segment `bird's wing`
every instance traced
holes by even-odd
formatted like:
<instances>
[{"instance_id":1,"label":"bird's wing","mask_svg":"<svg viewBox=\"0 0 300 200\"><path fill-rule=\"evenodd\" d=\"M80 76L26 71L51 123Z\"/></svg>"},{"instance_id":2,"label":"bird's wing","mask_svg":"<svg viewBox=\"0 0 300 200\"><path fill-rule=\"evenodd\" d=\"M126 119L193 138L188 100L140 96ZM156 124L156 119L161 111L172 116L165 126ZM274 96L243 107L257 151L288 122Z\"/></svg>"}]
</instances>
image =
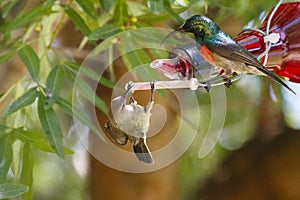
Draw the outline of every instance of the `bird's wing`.
<instances>
[{"instance_id":1,"label":"bird's wing","mask_svg":"<svg viewBox=\"0 0 300 200\"><path fill-rule=\"evenodd\" d=\"M116 125L111 123L112 122L108 120L105 124L104 128L105 128L106 131L111 137L115 142L121 145L125 145L127 143L128 137L125 133L118 128L117 129Z\"/></svg>"},{"instance_id":2,"label":"bird's wing","mask_svg":"<svg viewBox=\"0 0 300 200\"><path fill-rule=\"evenodd\" d=\"M228 59L232 61L240 62L244 63L250 67L253 66L258 70L271 78L295 94L296 93L279 78L279 77L268 70L251 54L248 50L236 43L222 44L224 43L215 43L217 44L210 45L206 45L208 49L218 55Z\"/></svg>"}]
</instances>

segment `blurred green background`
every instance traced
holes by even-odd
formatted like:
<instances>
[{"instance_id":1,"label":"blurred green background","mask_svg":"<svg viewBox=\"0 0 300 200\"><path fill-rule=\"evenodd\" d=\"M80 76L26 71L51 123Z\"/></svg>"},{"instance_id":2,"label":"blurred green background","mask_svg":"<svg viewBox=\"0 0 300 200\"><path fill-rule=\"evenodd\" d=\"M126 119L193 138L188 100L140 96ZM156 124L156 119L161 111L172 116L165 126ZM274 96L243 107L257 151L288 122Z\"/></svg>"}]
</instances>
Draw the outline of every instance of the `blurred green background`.
<instances>
[{"instance_id":1,"label":"blurred green background","mask_svg":"<svg viewBox=\"0 0 300 200\"><path fill-rule=\"evenodd\" d=\"M107 38L120 32L145 27L160 27L174 29L190 16L200 14L209 16L232 37L251 21L258 24L261 16L275 6L276 0L263 0L254 2L250 0L212 0L189 1L185 0L138 0L134 1L116 0L67 0L63 1L48 0L44 1L2 0L0 4L0 34L1 40L0 49L1 111L2 115L1 124L10 128L1 128L0 139L1 144L0 151L0 184L9 183L18 183L29 186L24 194L19 187L21 199L61 199L66 200L89 199L185 199L300 199L300 174L297 170L300 166L300 134L299 99L300 87L296 84L290 83L291 87L298 93L295 97L264 77L246 76L233 84L231 88L226 88L227 106L225 125L219 140L212 152L204 158L200 159L197 154L209 125L211 114L210 95L202 90L196 91L200 109L199 133L186 153L172 165L159 171L142 175L119 172L103 165L88 154L75 133L72 120L65 109L60 109L58 105L53 105L63 136L61 147L65 146L65 158L61 158L56 148L52 146L51 140L43 134L43 127L40 123L36 103L22 107L14 115L6 116L4 111L36 82L26 73L26 68L18 56L18 52L25 45L31 46L41 63L39 78L41 87L45 86L51 70L57 63L72 62L79 66L90 50ZM100 81L99 87L103 89L98 93L103 102L100 106L99 116L105 116L105 107L109 102L112 85L123 72L135 67L136 60L124 59L120 64L118 60L106 75L107 79ZM71 76L65 79L58 94L71 104L73 80ZM19 128L36 136L44 142L39 146L36 138L30 135L22 141L15 131ZM145 52L139 52L136 57L145 57ZM169 114L178 112L169 108ZM175 101L173 97L167 96L169 101ZM167 102L162 98L158 102ZM192 127L185 126L187 131ZM40 147L45 144L45 148Z\"/></svg>"}]
</instances>

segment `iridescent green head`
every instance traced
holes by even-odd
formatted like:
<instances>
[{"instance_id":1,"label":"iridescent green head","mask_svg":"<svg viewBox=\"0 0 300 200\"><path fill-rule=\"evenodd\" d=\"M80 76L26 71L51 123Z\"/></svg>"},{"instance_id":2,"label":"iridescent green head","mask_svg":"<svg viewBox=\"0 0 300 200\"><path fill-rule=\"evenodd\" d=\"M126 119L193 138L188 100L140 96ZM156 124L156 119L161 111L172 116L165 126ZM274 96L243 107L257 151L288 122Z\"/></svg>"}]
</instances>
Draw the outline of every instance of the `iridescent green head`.
<instances>
[{"instance_id":1,"label":"iridescent green head","mask_svg":"<svg viewBox=\"0 0 300 200\"><path fill-rule=\"evenodd\" d=\"M200 15L195 15L185 21L185 22L177 31L194 33L196 35L201 37L201 36L203 37L207 35L213 35L219 28L215 25L213 21L207 17Z\"/></svg>"}]
</instances>

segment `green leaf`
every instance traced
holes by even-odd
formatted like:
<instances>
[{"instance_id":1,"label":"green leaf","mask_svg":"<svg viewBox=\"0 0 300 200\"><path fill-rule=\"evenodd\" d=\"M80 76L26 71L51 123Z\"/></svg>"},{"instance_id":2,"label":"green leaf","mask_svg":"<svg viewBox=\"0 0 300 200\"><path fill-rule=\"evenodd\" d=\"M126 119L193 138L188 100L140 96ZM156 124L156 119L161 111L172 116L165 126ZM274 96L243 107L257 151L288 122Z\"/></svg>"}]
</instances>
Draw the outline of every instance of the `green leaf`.
<instances>
[{"instance_id":1,"label":"green leaf","mask_svg":"<svg viewBox=\"0 0 300 200\"><path fill-rule=\"evenodd\" d=\"M14 129L12 132L15 138L16 138L26 143L39 143L41 142L46 138L44 137L40 134L36 132L32 131L25 130L22 128L16 128L18 129Z\"/></svg>"},{"instance_id":2,"label":"green leaf","mask_svg":"<svg viewBox=\"0 0 300 200\"><path fill-rule=\"evenodd\" d=\"M74 9L68 6L66 6L64 7L65 11L70 18L78 29L86 36L89 36L91 32L90 30L83 19L81 17Z\"/></svg>"},{"instance_id":3,"label":"green leaf","mask_svg":"<svg viewBox=\"0 0 300 200\"><path fill-rule=\"evenodd\" d=\"M165 10L169 13L169 15L173 17L177 20L182 23L184 22L184 19L172 9L172 7L169 1L164 1L164 6Z\"/></svg>"},{"instance_id":4,"label":"green leaf","mask_svg":"<svg viewBox=\"0 0 300 200\"><path fill-rule=\"evenodd\" d=\"M25 65L32 78L34 81L38 81L39 74L40 68L40 61L37 55L34 51L30 46L26 45L19 51L19 56L22 61Z\"/></svg>"},{"instance_id":5,"label":"green leaf","mask_svg":"<svg viewBox=\"0 0 300 200\"><path fill-rule=\"evenodd\" d=\"M69 62L64 62L65 65L77 71L77 72L80 71L80 73L89 78L100 83L101 84L109 88L114 88L116 84L111 81L102 76L100 79L98 78L102 75L99 74L95 71L86 67L79 65L75 63Z\"/></svg>"},{"instance_id":6,"label":"green leaf","mask_svg":"<svg viewBox=\"0 0 300 200\"><path fill-rule=\"evenodd\" d=\"M15 197L19 196L24 193L28 191L29 189L29 187L25 185L21 184L11 183L0 184L0 199L14 198Z\"/></svg>"},{"instance_id":7,"label":"green leaf","mask_svg":"<svg viewBox=\"0 0 300 200\"><path fill-rule=\"evenodd\" d=\"M0 56L0 64L4 63L6 61L10 60L15 54L15 52L10 52L5 54L4 54Z\"/></svg>"},{"instance_id":8,"label":"green leaf","mask_svg":"<svg viewBox=\"0 0 300 200\"><path fill-rule=\"evenodd\" d=\"M33 177L33 169L35 161L35 159L32 150L32 145L29 143L25 143L24 145L22 159L22 170L21 174L20 183L24 184L30 187L27 193L23 194L22 199L32 199L32 195Z\"/></svg>"},{"instance_id":9,"label":"green leaf","mask_svg":"<svg viewBox=\"0 0 300 200\"><path fill-rule=\"evenodd\" d=\"M52 107L46 110L45 107L45 100L44 96L40 95L38 101L38 114L41 125L43 130L49 141L51 146L56 154L61 157L64 158L63 136L56 114L53 108Z\"/></svg>"},{"instance_id":10,"label":"green leaf","mask_svg":"<svg viewBox=\"0 0 300 200\"><path fill-rule=\"evenodd\" d=\"M91 123L90 119L86 116L84 112L82 112L75 108L72 108L72 104L66 100L62 98L59 98L57 102L56 102L59 107L63 110L69 115L72 117L73 117L73 115L81 122L84 124L91 130L95 133L104 141L106 141L106 140L103 135L96 127L93 123Z\"/></svg>"},{"instance_id":11,"label":"green leaf","mask_svg":"<svg viewBox=\"0 0 300 200\"><path fill-rule=\"evenodd\" d=\"M97 14L96 10L94 6L94 2L91 0L76 0L76 1L85 12L86 13L92 17L93 18L97 18Z\"/></svg>"},{"instance_id":12,"label":"green leaf","mask_svg":"<svg viewBox=\"0 0 300 200\"><path fill-rule=\"evenodd\" d=\"M12 162L12 158L13 154L12 149L12 144L11 144L9 135L4 136L6 137L1 138L0 143L0 183L2 183L5 181L7 174Z\"/></svg>"},{"instance_id":13,"label":"green leaf","mask_svg":"<svg viewBox=\"0 0 300 200\"><path fill-rule=\"evenodd\" d=\"M95 94L95 92L88 83L83 80L79 77L76 78L75 74L71 71L70 70L69 76L74 80L76 85L79 90L80 94L86 99L101 110L103 112L107 115L108 113L108 109L104 101L99 97Z\"/></svg>"},{"instance_id":14,"label":"green leaf","mask_svg":"<svg viewBox=\"0 0 300 200\"><path fill-rule=\"evenodd\" d=\"M160 14L163 10L164 7L163 0L148 0L147 3L148 6L152 12L156 14Z\"/></svg>"},{"instance_id":15,"label":"green leaf","mask_svg":"<svg viewBox=\"0 0 300 200\"><path fill-rule=\"evenodd\" d=\"M0 131L5 130L8 128L8 127L4 125L0 125Z\"/></svg>"},{"instance_id":16,"label":"green leaf","mask_svg":"<svg viewBox=\"0 0 300 200\"><path fill-rule=\"evenodd\" d=\"M46 94L47 92L46 107L44 108L49 109L54 104L59 97L60 92L63 87L64 79L64 71L62 67L58 64L51 70L47 78L46 85Z\"/></svg>"},{"instance_id":17,"label":"green leaf","mask_svg":"<svg viewBox=\"0 0 300 200\"><path fill-rule=\"evenodd\" d=\"M116 0L115 10L114 12L114 16L113 20L114 24L121 26L124 24L126 24L128 21L129 14L128 13L128 8L126 0Z\"/></svg>"},{"instance_id":18,"label":"green leaf","mask_svg":"<svg viewBox=\"0 0 300 200\"><path fill-rule=\"evenodd\" d=\"M40 5L35 7L31 9L25 13L22 12L17 15L14 19L6 23L2 26L0 27L0 31L2 31L6 33L10 33L13 30L21 27L33 21L37 20L43 16L44 16L51 13L51 8L52 4L47 4L43 5Z\"/></svg>"},{"instance_id":19,"label":"green leaf","mask_svg":"<svg viewBox=\"0 0 300 200\"><path fill-rule=\"evenodd\" d=\"M38 96L39 94L36 87L33 87L26 92L11 104L8 109L5 113L6 116L15 112L24 107L32 104Z\"/></svg>"},{"instance_id":20,"label":"green leaf","mask_svg":"<svg viewBox=\"0 0 300 200\"><path fill-rule=\"evenodd\" d=\"M105 103L101 98L96 95L94 89L93 91L90 85L83 80L79 78L77 78L76 81L78 83L76 83L82 96L85 98L97 107L103 112L107 115L108 113L108 109Z\"/></svg>"},{"instance_id":21,"label":"green leaf","mask_svg":"<svg viewBox=\"0 0 300 200\"><path fill-rule=\"evenodd\" d=\"M21 0L12 0L8 2L3 8L3 17L6 17L9 13L12 8L16 6L15 5Z\"/></svg>"},{"instance_id":22,"label":"green leaf","mask_svg":"<svg viewBox=\"0 0 300 200\"><path fill-rule=\"evenodd\" d=\"M103 40L108 38L120 32L121 28L118 26L116 26L111 24L107 24L101 27L96 28L88 37L89 40L98 40L102 39Z\"/></svg>"},{"instance_id":23,"label":"green leaf","mask_svg":"<svg viewBox=\"0 0 300 200\"><path fill-rule=\"evenodd\" d=\"M105 12L108 12L110 10L111 4L112 6L115 2L115 0L99 0L101 6Z\"/></svg>"},{"instance_id":24,"label":"green leaf","mask_svg":"<svg viewBox=\"0 0 300 200\"><path fill-rule=\"evenodd\" d=\"M15 129L12 131L15 137L16 138L26 143L30 143L34 145L36 148L45 152L55 153L51 147L50 143L49 142L45 136L38 133L38 132L30 130L25 130L22 128L17 128L19 129ZM74 152L66 147L64 147L64 150L65 154L71 154Z\"/></svg>"}]
</instances>

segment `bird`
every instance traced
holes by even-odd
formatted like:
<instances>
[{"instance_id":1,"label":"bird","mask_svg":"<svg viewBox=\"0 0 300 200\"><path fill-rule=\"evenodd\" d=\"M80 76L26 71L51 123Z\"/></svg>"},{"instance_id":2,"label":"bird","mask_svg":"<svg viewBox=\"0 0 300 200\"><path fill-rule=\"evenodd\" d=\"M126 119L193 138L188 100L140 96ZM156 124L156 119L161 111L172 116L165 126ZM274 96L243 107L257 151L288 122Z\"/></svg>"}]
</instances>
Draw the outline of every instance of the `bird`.
<instances>
[{"instance_id":1,"label":"bird","mask_svg":"<svg viewBox=\"0 0 300 200\"><path fill-rule=\"evenodd\" d=\"M224 75L223 76L225 83L225 85L229 87L231 84L231 77L235 74L251 74L264 75L269 77L289 90L293 93L296 94L293 90L276 75L267 69L246 49L235 41L208 17L201 15L194 15L186 20L180 27L173 31L165 37L164 41L173 34L177 32L184 32L193 33L195 38L196 42L200 45L199 52L204 59L209 63L219 68Z\"/></svg>"},{"instance_id":2,"label":"bird","mask_svg":"<svg viewBox=\"0 0 300 200\"><path fill-rule=\"evenodd\" d=\"M122 95L115 98L112 101L109 108L108 120L105 124L104 127L106 131L117 144L121 145L125 145L129 139L133 145L133 150L139 161L149 164L153 164L154 162L152 155L147 145L146 140L146 135L148 131L150 122L151 114L151 110L153 106L154 102L154 92L155 88L154 83L150 83L151 87L151 98L149 103L145 107L138 105L132 96L133 83L129 82L127 85L127 89ZM127 104L127 99L130 98L132 102L129 104Z\"/></svg>"}]
</instances>

